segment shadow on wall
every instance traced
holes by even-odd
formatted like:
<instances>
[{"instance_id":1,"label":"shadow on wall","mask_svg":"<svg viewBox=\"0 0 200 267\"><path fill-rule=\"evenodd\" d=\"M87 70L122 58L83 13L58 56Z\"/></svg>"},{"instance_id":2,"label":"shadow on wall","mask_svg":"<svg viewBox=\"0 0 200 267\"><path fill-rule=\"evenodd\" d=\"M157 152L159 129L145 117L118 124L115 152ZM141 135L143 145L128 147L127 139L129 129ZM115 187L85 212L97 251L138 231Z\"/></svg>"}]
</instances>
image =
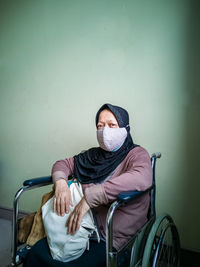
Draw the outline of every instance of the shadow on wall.
<instances>
[{"instance_id":1,"label":"shadow on wall","mask_svg":"<svg viewBox=\"0 0 200 267\"><path fill-rule=\"evenodd\" d=\"M200 32L199 34L200 26L200 1L197 0L193 1L189 1L190 9L188 30L187 43L186 66L186 72L185 76L186 80L186 89L187 105L185 111L185 139L186 153L185 158L186 156L187 171L186 175L187 179L186 183L186 190L184 198L185 202L183 205L185 211L181 220L188 222L184 225L186 225L187 239L192 243L200 250L200 246L199 242L200 238L200 215L199 211L200 195L200 167L199 169L200 161L200 139L199 141L200 133Z\"/></svg>"}]
</instances>

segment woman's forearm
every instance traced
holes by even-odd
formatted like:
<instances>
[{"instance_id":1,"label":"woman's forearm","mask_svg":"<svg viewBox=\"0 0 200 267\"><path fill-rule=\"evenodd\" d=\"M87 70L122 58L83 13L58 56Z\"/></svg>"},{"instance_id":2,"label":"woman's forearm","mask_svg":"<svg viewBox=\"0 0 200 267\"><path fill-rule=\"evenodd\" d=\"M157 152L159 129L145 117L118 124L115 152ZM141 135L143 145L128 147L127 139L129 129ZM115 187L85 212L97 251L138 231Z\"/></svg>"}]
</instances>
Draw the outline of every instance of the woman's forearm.
<instances>
[{"instance_id":1,"label":"woman's forearm","mask_svg":"<svg viewBox=\"0 0 200 267\"><path fill-rule=\"evenodd\" d=\"M72 175L74 170L74 159L72 158L67 158L69 159L60 160L55 163L52 168L52 178L54 185L58 180L63 179L68 180L68 176Z\"/></svg>"}]
</instances>

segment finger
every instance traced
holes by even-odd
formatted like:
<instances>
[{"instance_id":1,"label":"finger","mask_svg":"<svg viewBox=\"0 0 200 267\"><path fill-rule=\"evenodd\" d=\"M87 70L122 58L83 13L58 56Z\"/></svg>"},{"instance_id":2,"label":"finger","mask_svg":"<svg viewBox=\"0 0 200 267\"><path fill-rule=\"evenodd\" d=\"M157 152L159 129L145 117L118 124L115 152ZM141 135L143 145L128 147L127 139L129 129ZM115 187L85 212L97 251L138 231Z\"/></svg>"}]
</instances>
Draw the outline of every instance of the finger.
<instances>
[{"instance_id":1,"label":"finger","mask_svg":"<svg viewBox=\"0 0 200 267\"><path fill-rule=\"evenodd\" d=\"M69 216L67 220L66 225L68 228L69 229L71 225L71 221L73 217L73 211Z\"/></svg>"},{"instance_id":2,"label":"finger","mask_svg":"<svg viewBox=\"0 0 200 267\"><path fill-rule=\"evenodd\" d=\"M70 212L70 208L69 205L71 204L66 203L65 206L65 212L68 213Z\"/></svg>"},{"instance_id":3,"label":"finger","mask_svg":"<svg viewBox=\"0 0 200 267\"><path fill-rule=\"evenodd\" d=\"M81 216L80 215L76 215L73 222L72 227L72 232L74 235L79 228L80 228Z\"/></svg>"},{"instance_id":4,"label":"finger","mask_svg":"<svg viewBox=\"0 0 200 267\"><path fill-rule=\"evenodd\" d=\"M68 219L66 224L68 233L71 234L72 232L72 226L74 218L74 214L72 212Z\"/></svg>"},{"instance_id":5,"label":"finger","mask_svg":"<svg viewBox=\"0 0 200 267\"><path fill-rule=\"evenodd\" d=\"M65 208L65 212L68 213L70 212L70 206L73 207L73 205L71 197L71 193L69 192L68 198L66 199Z\"/></svg>"},{"instance_id":6,"label":"finger","mask_svg":"<svg viewBox=\"0 0 200 267\"><path fill-rule=\"evenodd\" d=\"M71 195L70 193L69 203L73 208L72 197L71 199Z\"/></svg>"},{"instance_id":7,"label":"finger","mask_svg":"<svg viewBox=\"0 0 200 267\"><path fill-rule=\"evenodd\" d=\"M56 207L57 213L60 217L61 214L60 207L60 199L58 199L60 198L56 199Z\"/></svg>"},{"instance_id":8,"label":"finger","mask_svg":"<svg viewBox=\"0 0 200 267\"><path fill-rule=\"evenodd\" d=\"M76 224L76 231L78 231L80 227L82 219L82 217L80 215L79 217Z\"/></svg>"},{"instance_id":9,"label":"finger","mask_svg":"<svg viewBox=\"0 0 200 267\"><path fill-rule=\"evenodd\" d=\"M65 213L69 214L67 213L69 213L69 209L67 203L65 203Z\"/></svg>"},{"instance_id":10,"label":"finger","mask_svg":"<svg viewBox=\"0 0 200 267\"><path fill-rule=\"evenodd\" d=\"M56 211L56 197L54 197L53 202L53 209L55 213Z\"/></svg>"},{"instance_id":11,"label":"finger","mask_svg":"<svg viewBox=\"0 0 200 267\"><path fill-rule=\"evenodd\" d=\"M72 221L71 231L73 235L76 231L77 217L78 216L74 216L73 223Z\"/></svg>"},{"instance_id":12,"label":"finger","mask_svg":"<svg viewBox=\"0 0 200 267\"><path fill-rule=\"evenodd\" d=\"M72 199L70 197L70 205L73 207Z\"/></svg>"},{"instance_id":13,"label":"finger","mask_svg":"<svg viewBox=\"0 0 200 267\"><path fill-rule=\"evenodd\" d=\"M65 203L65 212L68 213L69 213L70 209L69 210L69 205L66 201Z\"/></svg>"},{"instance_id":14,"label":"finger","mask_svg":"<svg viewBox=\"0 0 200 267\"><path fill-rule=\"evenodd\" d=\"M60 205L60 210L61 216L64 216L65 212L65 200L62 199Z\"/></svg>"}]
</instances>

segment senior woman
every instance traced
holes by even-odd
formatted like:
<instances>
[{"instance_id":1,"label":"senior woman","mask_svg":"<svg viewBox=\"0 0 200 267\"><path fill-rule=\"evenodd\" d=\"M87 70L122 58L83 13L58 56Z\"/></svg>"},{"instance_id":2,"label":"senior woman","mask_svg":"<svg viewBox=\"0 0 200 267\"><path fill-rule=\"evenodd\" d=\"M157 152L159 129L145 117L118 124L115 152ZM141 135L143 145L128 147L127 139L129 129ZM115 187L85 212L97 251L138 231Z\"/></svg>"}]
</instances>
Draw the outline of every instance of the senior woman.
<instances>
[{"instance_id":1,"label":"senior woman","mask_svg":"<svg viewBox=\"0 0 200 267\"><path fill-rule=\"evenodd\" d=\"M93 241L90 242L90 249L85 251L78 259L65 263L53 260L50 254L48 247L47 240L43 239L37 242L32 248L27 257L25 265L29 267L36 266L62 266L68 267L73 266L77 267L82 266L97 266L101 267L106 266L106 254L105 235L106 217L110 204L115 201L118 195L122 191L137 190L144 190L150 186L152 182L152 171L150 157L146 150L140 146L134 144L130 134L129 117L128 112L123 108L109 104L104 104L99 110L96 115L97 139L100 147L92 148L71 158L63 160L57 161L52 168L52 176L55 187L54 210L61 216L69 212L70 205L72 205L70 191L67 184L68 176L72 175L82 184L83 194L81 201L77 204L67 221L67 225L68 233L73 235L79 228L83 217L90 208L95 216L98 228L102 237L100 243ZM114 217L113 234L113 245L117 251L125 242L129 240L138 229L142 227L147 220L147 215L149 204L149 196L145 195L133 203L118 209Z\"/></svg>"}]
</instances>

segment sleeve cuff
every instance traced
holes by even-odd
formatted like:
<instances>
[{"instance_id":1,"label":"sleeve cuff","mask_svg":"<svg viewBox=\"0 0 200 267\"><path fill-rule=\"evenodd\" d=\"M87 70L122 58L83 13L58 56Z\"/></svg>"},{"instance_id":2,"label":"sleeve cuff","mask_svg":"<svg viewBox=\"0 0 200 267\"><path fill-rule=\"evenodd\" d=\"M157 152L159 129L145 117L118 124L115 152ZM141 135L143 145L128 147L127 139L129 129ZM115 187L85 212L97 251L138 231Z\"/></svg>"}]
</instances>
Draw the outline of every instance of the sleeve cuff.
<instances>
[{"instance_id":1,"label":"sleeve cuff","mask_svg":"<svg viewBox=\"0 0 200 267\"><path fill-rule=\"evenodd\" d=\"M55 171L52 175L53 182L55 182L61 179L65 179L67 182L67 178L64 172L62 171Z\"/></svg>"},{"instance_id":2,"label":"sleeve cuff","mask_svg":"<svg viewBox=\"0 0 200 267\"><path fill-rule=\"evenodd\" d=\"M99 185L95 185L86 188L84 193L85 197L85 198L87 202L90 207L90 208L94 208L104 204L107 204L108 202L108 201L104 188L101 184L97 184Z\"/></svg>"}]
</instances>

